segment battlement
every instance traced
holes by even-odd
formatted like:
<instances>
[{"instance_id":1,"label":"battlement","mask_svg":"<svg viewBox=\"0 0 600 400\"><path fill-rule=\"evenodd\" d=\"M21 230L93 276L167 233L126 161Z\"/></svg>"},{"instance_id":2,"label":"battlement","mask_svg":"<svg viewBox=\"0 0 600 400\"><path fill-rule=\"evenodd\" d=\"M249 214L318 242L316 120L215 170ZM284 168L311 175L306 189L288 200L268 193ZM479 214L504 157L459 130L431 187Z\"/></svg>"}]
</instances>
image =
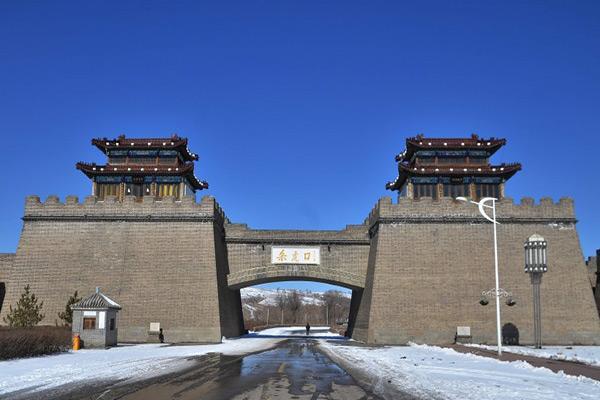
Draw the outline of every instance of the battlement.
<instances>
[{"instance_id":1,"label":"battlement","mask_svg":"<svg viewBox=\"0 0 600 400\"><path fill-rule=\"evenodd\" d=\"M395 205L390 197L382 197L376 204L364 222L370 225L381 219L394 219L418 222L423 222L439 220L449 222L470 222L485 221L480 214L478 208L475 204L468 203L450 198L443 198L435 200L428 198L414 199L401 197ZM496 203L496 214L499 222L564 222L575 223L574 201L570 198L561 198L557 203L550 198L544 197L536 204L533 198L528 197L522 198L520 204L516 204L512 198L507 197L500 200Z\"/></svg>"},{"instance_id":2,"label":"battlement","mask_svg":"<svg viewBox=\"0 0 600 400\"><path fill-rule=\"evenodd\" d=\"M273 230L251 229L245 224L225 224L226 238L227 242L262 243L301 243L350 244L363 243L368 244L367 226L363 225L348 225L342 230Z\"/></svg>"},{"instance_id":3,"label":"battlement","mask_svg":"<svg viewBox=\"0 0 600 400\"><path fill-rule=\"evenodd\" d=\"M49 195L43 203L38 196L33 195L26 198L24 220L84 220L107 219L134 220L145 219L149 220L172 219L196 219L203 220L214 219L222 222L228 221L223 210L213 196L205 196L198 202L192 197L184 197L180 200L173 197L156 198L152 197L144 197L138 202L132 197L127 196L121 203L115 196L108 196L103 199L93 196L88 196L80 203L78 196L67 196L62 203L58 196Z\"/></svg>"}]
</instances>

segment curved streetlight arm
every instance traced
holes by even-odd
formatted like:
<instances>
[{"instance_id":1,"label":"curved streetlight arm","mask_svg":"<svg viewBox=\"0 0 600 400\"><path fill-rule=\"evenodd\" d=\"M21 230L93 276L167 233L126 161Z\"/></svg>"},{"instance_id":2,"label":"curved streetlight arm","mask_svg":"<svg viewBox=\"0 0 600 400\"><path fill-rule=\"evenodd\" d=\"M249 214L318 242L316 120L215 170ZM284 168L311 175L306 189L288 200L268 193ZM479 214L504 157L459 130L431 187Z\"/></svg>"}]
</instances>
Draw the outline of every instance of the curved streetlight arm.
<instances>
[{"instance_id":1,"label":"curved streetlight arm","mask_svg":"<svg viewBox=\"0 0 600 400\"><path fill-rule=\"evenodd\" d=\"M478 202L468 199L464 197L456 197L455 199L459 201L468 202L472 203L477 205L481 215L489 221L495 224L501 224L495 219L495 212L493 218L488 215L483 208L487 208L495 210L495 203L498 199L491 197L487 197L483 198ZM492 205L485 204L490 201L492 201Z\"/></svg>"}]
</instances>

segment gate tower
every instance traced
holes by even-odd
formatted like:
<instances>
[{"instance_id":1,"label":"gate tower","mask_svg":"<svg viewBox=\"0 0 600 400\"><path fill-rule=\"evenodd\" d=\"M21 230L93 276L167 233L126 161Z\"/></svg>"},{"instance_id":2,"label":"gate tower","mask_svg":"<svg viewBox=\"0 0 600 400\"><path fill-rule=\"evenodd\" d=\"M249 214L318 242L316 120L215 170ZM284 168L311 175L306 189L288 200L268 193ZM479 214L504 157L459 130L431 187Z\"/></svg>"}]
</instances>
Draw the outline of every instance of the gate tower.
<instances>
[{"instance_id":1,"label":"gate tower","mask_svg":"<svg viewBox=\"0 0 600 400\"><path fill-rule=\"evenodd\" d=\"M80 162L76 164L76 168L82 171L93 183L92 193L99 199L103 199L107 196L115 196L119 201L123 201L125 196L133 196L140 202L144 196L159 198L170 196L179 200L185 196L194 196L197 190L208 189L208 182L199 180L194 174L194 161L198 161L198 156L190 151L187 146L187 138L183 138L173 135L169 138L127 138L122 135L117 138L110 140L106 138L93 139L92 144L102 151L107 157L107 163L103 165Z\"/></svg>"},{"instance_id":2,"label":"gate tower","mask_svg":"<svg viewBox=\"0 0 600 400\"><path fill-rule=\"evenodd\" d=\"M506 143L505 139L492 138L488 139L480 138L474 134L469 138L426 138L422 135L406 139L406 149L395 157L398 164L398 177L386 185L386 189L399 191L400 196L416 199L427 197L435 200L444 197L454 198L459 197L466 197L478 200L484 197L504 198L504 183L521 169L521 164L517 163L494 165L490 164L490 157Z\"/></svg>"}]
</instances>

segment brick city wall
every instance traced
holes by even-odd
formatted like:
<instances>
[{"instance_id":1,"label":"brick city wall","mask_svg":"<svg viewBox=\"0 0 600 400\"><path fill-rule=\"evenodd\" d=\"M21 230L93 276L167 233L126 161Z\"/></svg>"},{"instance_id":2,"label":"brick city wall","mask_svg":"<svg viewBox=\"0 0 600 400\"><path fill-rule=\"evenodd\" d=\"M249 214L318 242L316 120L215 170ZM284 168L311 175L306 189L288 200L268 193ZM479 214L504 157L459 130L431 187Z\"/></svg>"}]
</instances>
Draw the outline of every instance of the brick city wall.
<instances>
[{"instance_id":1,"label":"brick city wall","mask_svg":"<svg viewBox=\"0 0 600 400\"><path fill-rule=\"evenodd\" d=\"M226 237L230 271L229 282L230 287L239 288L279 280L316 280L352 288L364 288L369 244L368 230L366 225L351 225L340 231L256 230L249 229L244 224L227 224L226 229ZM271 249L273 245L301 246L320 247L320 265L271 264Z\"/></svg>"},{"instance_id":2,"label":"brick city wall","mask_svg":"<svg viewBox=\"0 0 600 400\"><path fill-rule=\"evenodd\" d=\"M122 204L112 197L100 202L94 197L89 197L81 204L76 197L68 197L64 204L52 195L42 204L37 196L29 196L26 202L23 228L12 270L7 285L5 304L15 304L25 284L30 284L32 290L44 303L45 318L42 323L52 325L58 320L57 313L63 310L69 296L76 290L84 296L101 286L102 292L121 304L119 336L120 341L145 341L150 322L160 322L168 341L197 341L219 342L223 334L232 335L242 332L241 318L223 317L220 308L240 307L239 295L227 288L225 280L226 264L223 245L214 245L219 241L223 243L223 224L226 218L213 198L205 197L198 203L189 197L177 202L169 198L158 201L146 198L140 204L128 198ZM8 307L3 307L3 317Z\"/></svg>"},{"instance_id":3,"label":"brick city wall","mask_svg":"<svg viewBox=\"0 0 600 400\"><path fill-rule=\"evenodd\" d=\"M358 313L354 337L372 343L405 343L409 341L432 343L453 343L457 326L470 326L474 342L495 343L495 308L493 298L486 307L478 303L482 291L494 288L494 269L492 225L480 216L476 206L450 199L432 200L400 199L396 205L388 198L382 198L367 219L372 240L365 288ZM523 199L519 205L508 198L497 203L498 229L498 246L500 286L513 294L517 304L511 308L502 303L502 321L516 325L521 344L533 342L532 289L529 277L524 272L524 241L534 233L541 234L548 242L548 272L544 275L541 287L543 343L582 344L600 344L600 323L597 315L575 226L575 217L572 199L562 199L556 204L546 198L536 205L531 198Z\"/></svg>"},{"instance_id":4,"label":"brick city wall","mask_svg":"<svg viewBox=\"0 0 600 400\"><path fill-rule=\"evenodd\" d=\"M15 255L14 253L0 253L0 282L4 282L8 277L10 273L10 270L12 266Z\"/></svg>"},{"instance_id":5,"label":"brick city wall","mask_svg":"<svg viewBox=\"0 0 600 400\"><path fill-rule=\"evenodd\" d=\"M598 260L597 256L590 256L586 261L588 276L591 285L593 289L595 289L597 284L598 276Z\"/></svg>"},{"instance_id":6,"label":"brick city wall","mask_svg":"<svg viewBox=\"0 0 600 400\"><path fill-rule=\"evenodd\" d=\"M96 286L124 307L119 316L119 341L145 341L150 322L161 322L167 341L219 341L222 336L236 336L244 330L238 288L268 281L298 279L311 279L353 288L349 331L358 339L373 343L399 344L408 342L453 343L457 326L471 326L474 342L495 342L494 302L484 307L478 303L482 291L494 287L492 225L480 216L475 206L444 198L438 201L402 199L396 205L388 198L381 199L362 225L351 225L340 231L295 231L253 230L244 225L229 223L213 197L204 197L199 203L187 198L181 201L145 199L139 204L128 198L122 203L89 197L82 203L70 196L63 205L52 195L43 204L34 195L27 200L21 239L7 281L7 293L1 317L6 313L6 304L14 304L27 283L44 303L45 324L53 325L69 296L77 289L82 296L93 292ZM566 198L557 203L545 198L538 205L528 198L515 205L510 198L498 203L498 232L501 287L512 292L517 303L514 307L502 306L503 322L518 326L521 344L532 342L532 302L530 278L523 272L523 242L535 232L548 240L549 270L541 282L544 343L589 344L600 342L600 326L577 235L572 201ZM270 264L271 245L320 246L322 262L319 267Z\"/></svg>"},{"instance_id":7,"label":"brick city wall","mask_svg":"<svg viewBox=\"0 0 600 400\"><path fill-rule=\"evenodd\" d=\"M14 261L15 253L0 253L0 314L4 306L4 301L6 289L6 284L9 278L10 272Z\"/></svg>"}]
</instances>

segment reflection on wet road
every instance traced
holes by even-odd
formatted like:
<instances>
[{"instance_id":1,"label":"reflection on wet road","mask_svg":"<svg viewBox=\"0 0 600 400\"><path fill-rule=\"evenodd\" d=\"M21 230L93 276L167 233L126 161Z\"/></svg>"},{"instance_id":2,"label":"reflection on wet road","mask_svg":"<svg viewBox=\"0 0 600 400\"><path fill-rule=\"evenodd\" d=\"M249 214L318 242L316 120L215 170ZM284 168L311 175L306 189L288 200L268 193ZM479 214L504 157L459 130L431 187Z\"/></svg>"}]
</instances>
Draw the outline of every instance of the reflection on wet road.
<instances>
[{"instance_id":1,"label":"reflection on wet road","mask_svg":"<svg viewBox=\"0 0 600 400\"><path fill-rule=\"evenodd\" d=\"M316 349L316 342L309 340L289 340L272 350L240 358L217 355L209 355L200 359L197 366L182 373L132 386L109 391L101 398L142 399L160 399L164 398L222 400L226 399L245 400L290 399L308 400L335 399L345 400L378 399L378 397L368 393L357 384L352 377Z\"/></svg>"}]
</instances>

